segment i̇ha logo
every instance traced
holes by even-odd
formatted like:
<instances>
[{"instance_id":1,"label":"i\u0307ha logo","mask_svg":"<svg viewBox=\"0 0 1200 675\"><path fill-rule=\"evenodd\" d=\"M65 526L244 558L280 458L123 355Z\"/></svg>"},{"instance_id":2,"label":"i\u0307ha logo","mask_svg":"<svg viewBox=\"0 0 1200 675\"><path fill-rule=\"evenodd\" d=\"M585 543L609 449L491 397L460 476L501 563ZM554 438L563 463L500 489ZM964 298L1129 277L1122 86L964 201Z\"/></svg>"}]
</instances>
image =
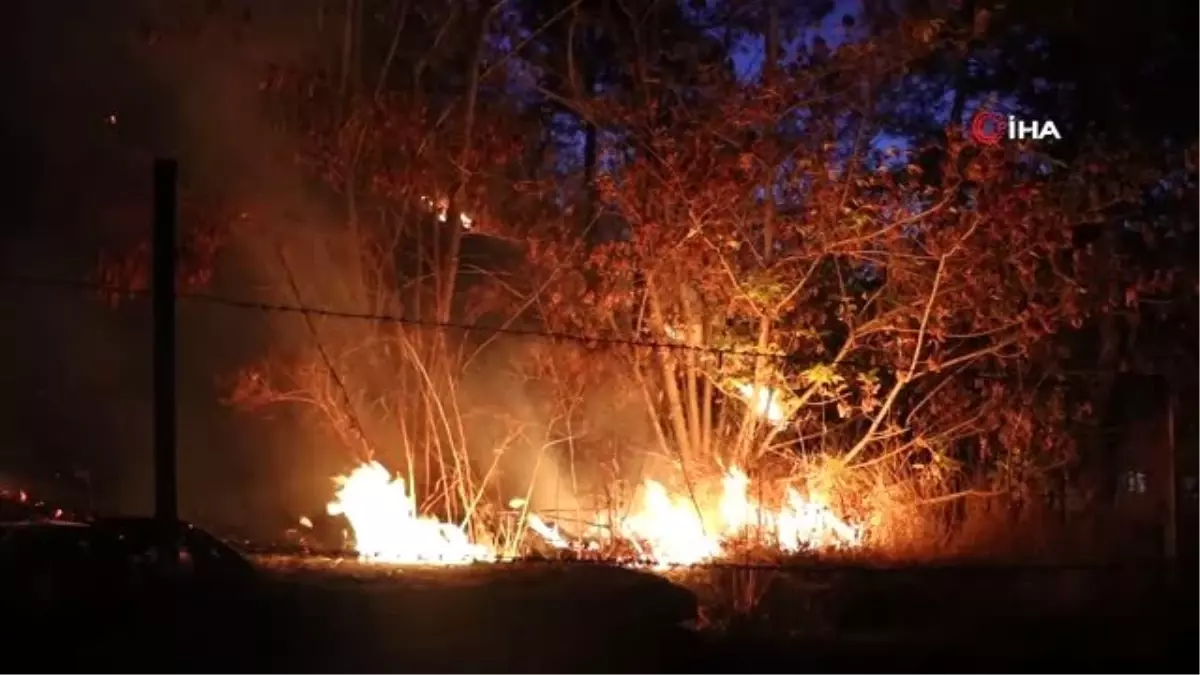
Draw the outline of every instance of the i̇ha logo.
<instances>
[{"instance_id":1,"label":"i\u0307ha logo","mask_svg":"<svg viewBox=\"0 0 1200 675\"><path fill-rule=\"evenodd\" d=\"M1061 140L1061 135L1053 121L1022 120L1012 115L1004 115L984 110L977 112L973 118L970 128L970 134L974 141L982 145L999 146L1001 139L1016 140L1041 140L1048 139Z\"/></svg>"}]
</instances>

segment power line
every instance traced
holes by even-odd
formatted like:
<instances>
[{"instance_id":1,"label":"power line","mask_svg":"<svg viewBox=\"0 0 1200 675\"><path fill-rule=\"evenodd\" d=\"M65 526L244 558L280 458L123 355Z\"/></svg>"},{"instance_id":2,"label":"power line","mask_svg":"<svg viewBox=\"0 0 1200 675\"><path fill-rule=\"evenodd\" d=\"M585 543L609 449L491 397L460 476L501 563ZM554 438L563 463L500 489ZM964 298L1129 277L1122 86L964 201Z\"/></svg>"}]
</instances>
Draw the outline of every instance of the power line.
<instances>
[{"instance_id":1,"label":"power line","mask_svg":"<svg viewBox=\"0 0 1200 675\"><path fill-rule=\"evenodd\" d=\"M561 332L450 322L438 322L392 314L378 314L233 298L207 293L181 292L176 295L181 299L243 310L348 320L383 322L430 329L491 332L497 334L544 339L549 341L621 347L670 350L746 358L763 358L779 361L789 359L788 355L776 352L764 352L670 342L666 343L605 336L586 336ZM127 297L152 297L152 292L145 289L132 289L85 280L19 275L0 275L0 283L15 286L62 288L92 292L105 291ZM1057 371L1059 376L1073 378L1099 376L1103 371L1073 369ZM983 373L972 373L974 378L1007 379L1012 376L1006 374L990 375ZM855 358L844 358L841 363L849 365L860 362ZM864 367L871 367L870 363L863 363Z\"/></svg>"},{"instance_id":2,"label":"power line","mask_svg":"<svg viewBox=\"0 0 1200 675\"><path fill-rule=\"evenodd\" d=\"M206 293L182 292L176 294L181 299L240 309L272 313L292 313L312 317L379 322L433 329L489 332L507 335L545 339L551 341L636 348L659 349L704 353L725 356L763 358L779 360L788 358L787 354L687 344L675 342L657 342L607 336L586 336L562 332L450 322L439 322L393 314L380 314L241 299ZM84 280L43 277L26 275L0 275L0 283L15 286L56 287L95 292L106 291L130 297L151 297L152 290L135 290Z\"/></svg>"}]
</instances>

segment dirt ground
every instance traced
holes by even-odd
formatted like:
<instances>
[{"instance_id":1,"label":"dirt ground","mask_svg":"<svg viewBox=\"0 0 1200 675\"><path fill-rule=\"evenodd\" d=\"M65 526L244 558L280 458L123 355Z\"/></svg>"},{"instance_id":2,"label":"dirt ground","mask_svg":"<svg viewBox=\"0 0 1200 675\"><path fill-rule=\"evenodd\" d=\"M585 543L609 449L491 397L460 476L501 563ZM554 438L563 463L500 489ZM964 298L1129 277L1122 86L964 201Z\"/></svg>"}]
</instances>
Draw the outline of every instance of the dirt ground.
<instances>
[{"instance_id":1,"label":"dirt ground","mask_svg":"<svg viewBox=\"0 0 1200 675\"><path fill-rule=\"evenodd\" d=\"M814 672L973 672L1002 670L1192 672L1198 669L1197 597L1194 590L1165 591L1150 572L1051 574L967 570L811 571L755 577L766 588L750 617L698 631L678 626L737 579L728 571L693 573L679 585L654 574L601 566L510 565L439 569L378 569L352 563L304 565L267 561L261 586L231 596L218 589L191 590L114 610L111 616L66 616L38 628L27 622L23 630L52 631L57 641L13 639L8 652L10 659L27 652L43 670L87 669L96 672L118 668L183 672Z\"/></svg>"}]
</instances>

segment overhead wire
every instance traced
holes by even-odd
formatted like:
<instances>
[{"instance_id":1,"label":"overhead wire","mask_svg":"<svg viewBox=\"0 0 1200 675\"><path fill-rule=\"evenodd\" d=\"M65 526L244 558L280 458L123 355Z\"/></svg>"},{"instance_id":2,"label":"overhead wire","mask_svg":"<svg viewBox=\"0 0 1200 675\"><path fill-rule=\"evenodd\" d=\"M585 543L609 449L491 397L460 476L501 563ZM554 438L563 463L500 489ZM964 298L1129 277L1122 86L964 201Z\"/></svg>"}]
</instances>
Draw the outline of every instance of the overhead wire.
<instances>
[{"instance_id":1,"label":"overhead wire","mask_svg":"<svg viewBox=\"0 0 1200 675\"><path fill-rule=\"evenodd\" d=\"M786 353L729 347L625 338L611 335L584 335L540 329L488 325L450 321L437 321L398 314L365 312L313 306L298 303L292 304L226 296L207 292L177 291L178 299L235 309L268 313L302 315L308 320L322 318L387 323L434 330L453 330L525 337L563 343L573 343L597 347L621 347L696 353L714 355L722 365L726 357L761 358L778 362L789 361L794 357ZM23 274L0 273L0 286L65 288L94 293L106 292L128 298L153 297L151 289L132 289L85 279L53 277ZM877 367L871 361L851 356L840 359L843 364L858 364L865 368ZM1094 371L1073 369L1060 372L1060 376L1089 376L1098 374ZM974 378L1007 379L1007 374L974 373Z\"/></svg>"},{"instance_id":2,"label":"overhead wire","mask_svg":"<svg viewBox=\"0 0 1200 675\"><path fill-rule=\"evenodd\" d=\"M589 345L638 348L704 353L717 355L782 360L789 358L785 353L683 343L642 340L606 335L582 335L548 330L485 325L450 321L435 321L398 314L365 312L246 299L201 292L177 292L179 299L239 309L273 313L298 314L303 316L388 323L431 329L454 330L466 332L475 331ZM83 279L72 279L19 274L0 274L0 284L12 286L63 288L94 292L108 292L127 297L151 297L154 293L149 289L130 289Z\"/></svg>"}]
</instances>

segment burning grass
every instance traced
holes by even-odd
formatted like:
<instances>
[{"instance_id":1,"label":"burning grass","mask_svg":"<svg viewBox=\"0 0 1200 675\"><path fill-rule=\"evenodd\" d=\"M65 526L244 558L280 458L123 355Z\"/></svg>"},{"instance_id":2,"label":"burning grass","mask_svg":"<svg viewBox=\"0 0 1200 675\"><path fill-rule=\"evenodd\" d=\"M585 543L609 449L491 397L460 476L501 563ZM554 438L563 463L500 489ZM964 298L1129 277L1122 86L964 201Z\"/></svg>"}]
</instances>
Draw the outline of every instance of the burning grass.
<instances>
[{"instance_id":1,"label":"burning grass","mask_svg":"<svg viewBox=\"0 0 1200 675\"><path fill-rule=\"evenodd\" d=\"M1011 512L985 493L961 493L948 500L943 482L923 472L883 461L867 468L847 467L835 457L824 457L808 465L753 477L736 466L702 476L646 479L601 507L537 511L523 498L512 498L504 510L480 503L465 520L451 521L420 512L420 502L410 484L378 462L362 463L337 479L327 513L345 518L344 540L348 553L364 565L459 565L537 559L605 562L678 574L681 569L728 563L767 566L795 562L895 564L968 560L973 550L994 554L1003 549L1019 553L1017 559L1032 560L1030 545L1015 540L1035 527L1011 528ZM1042 541L1047 557L1065 553ZM1093 553L1071 545L1074 560ZM303 528L313 527L306 517Z\"/></svg>"},{"instance_id":2,"label":"burning grass","mask_svg":"<svg viewBox=\"0 0 1200 675\"><path fill-rule=\"evenodd\" d=\"M509 505L518 508L515 527L506 528L508 541L470 539L468 528L419 514L416 497L401 476L392 476L382 464L370 461L335 479L335 497L327 506L328 514L346 517L352 536L354 549L361 561L378 563L452 565L512 559L541 547L567 557L601 559L662 569L730 559L740 552L772 550L784 555L857 549L864 544L865 529L838 516L825 495L788 484L773 499L751 494L751 479L735 465L717 479L693 486L688 492L673 492L661 481L645 479L627 508L597 512L571 530L527 509L523 499L514 499Z\"/></svg>"}]
</instances>

